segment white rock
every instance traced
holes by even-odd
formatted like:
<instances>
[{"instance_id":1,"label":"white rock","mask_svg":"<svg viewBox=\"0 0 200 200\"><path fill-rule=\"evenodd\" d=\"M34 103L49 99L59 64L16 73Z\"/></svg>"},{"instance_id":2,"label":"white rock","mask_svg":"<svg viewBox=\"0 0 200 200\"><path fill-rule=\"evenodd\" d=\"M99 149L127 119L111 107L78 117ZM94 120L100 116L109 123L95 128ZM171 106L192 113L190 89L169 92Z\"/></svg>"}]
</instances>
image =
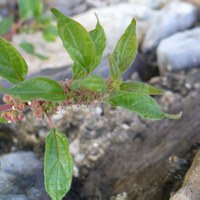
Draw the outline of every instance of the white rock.
<instances>
[{"instance_id":1,"label":"white rock","mask_svg":"<svg viewBox=\"0 0 200 200\"><path fill-rule=\"evenodd\" d=\"M103 109L100 107L96 107L95 110L98 115L101 115L103 113Z\"/></svg>"},{"instance_id":2,"label":"white rock","mask_svg":"<svg viewBox=\"0 0 200 200\"><path fill-rule=\"evenodd\" d=\"M170 1L168 0L130 0L128 1L135 4L139 4L144 5L151 8L156 9L160 8L162 6L168 2Z\"/></svg>"},{"instance_id":3,"label":"white rock","mask_svg":"<svg viewBox=\"0 0 200 200\"><path fill-rule=\"evenodd\" d=\"M144 38L144 40L142 46L142 51L143 53L147 53L155 50L161 41L166 38L178 32L186 30L194 26L195 24L198 20L198 12L197 8L193 5L188 3L178 2L172 2L157 13L154 18L151 22L150 28L148 30Z\"/></svg>"},{"instance_id":4,"label":"white rock","mask_svg":"<svg viewBox=\"0 0 200 200\"><path fill-rule=\"evenodd\" d=\"M191 30L175 34L170 37L169 37L162 41L158 47L157 52L157 59L160 72L163 74L167 71L175 71L185 69L187 69L200 66L200 28L196 28Z\"/></svg>"},{"instance_id":5,"label":"white rock","mask_svg":"<svg viewBox=\"0 0 200 200\"><path fill-rule=\"evenodd\" d=\"M98 13L97 14L99 18L100 22L104 28L107 38L107 47L105 52L106 54L111 52L114 48L119 38L123 33L128 25L131 21L134 16L137 20L137 33L138 39L140 42L146 30L148 25L148 21L154 16L154 11L145 6L139 5L135 5L131 3L123 3L112 6L110 6L99 9L92 9L85 13L76 16L73 18L85 26L87 30L90 30L94 28L96 23L96 18L94 17L94 13Z\"/></svg>"}]
</instances>

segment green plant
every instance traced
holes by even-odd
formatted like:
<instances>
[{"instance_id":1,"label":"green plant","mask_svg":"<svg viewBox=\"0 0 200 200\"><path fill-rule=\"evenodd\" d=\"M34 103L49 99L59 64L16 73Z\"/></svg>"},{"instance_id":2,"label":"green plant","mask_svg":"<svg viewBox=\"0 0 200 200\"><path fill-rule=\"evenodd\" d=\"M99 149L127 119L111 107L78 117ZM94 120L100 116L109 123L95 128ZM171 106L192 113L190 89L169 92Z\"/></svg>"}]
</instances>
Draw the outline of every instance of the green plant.
<instances>
[{"instance_id":1,"label":"green plant","mask_svg":"<svg viewBox=\"0 0 200 200\"><path fill-rule=\"evenodd\" d=\"M38 30L41 30L43 35L43 37L46 41L50 42L55 40L57 36L57 30L55 26L53 25L52 24L52 15L51 15L47 13L42 14L43 8L43 1L41 0L18 0L19 13L19 17L20 21L24 24L21 28L20 30L22 31L29 32L34 32Z\"/></svg>"},{"instance_id":2,"label":"green plant","mask_svg":"<svg viewBox=\"0 0 200 200\"><path fill-rule=\"evenodd\" d=\"M0 36L5 36L9 31L13 32L13 34L17 31L21 32L25 31L26 32L34 32L38 30L42 30L43 32L43 38L47 41L55 41L55 40L57 36L57 31L56 27L52 24L52 15L48 13L47 12L43 13L43 1L41 0L33 0L35 1L29 0L18 0L17 2L19 13L18 11L18 16L6 17L0 20ZM12 30L13 25L18 27L13 28L18 30Z\"/></svg>"},{"instance_id":3,"label":"green plant","mask_svg":"<svg viewBox=\"0 0 200 200\"><path fill-rule=\"evenodd\" d=\"M67 139L55 126L51 118L52 115L57 113L59 108L64 108L65 106L78 105L90 105L97 101L103 101L108 103L113 106L120 106L138 114L144 118L157 120L167 118L179 118L182 114L174 115L167 114L163 112L158 104L150 95L162 94L163 90L156 88L144 83L138 82L123 82L121 76L129 67L133 61L137 52L136 25L135 19L133 19L119 40L113 53L108 56L110 64L110 78L104 79L97 75L92 74L94 70L100 63L106 43L106 37L102 26L101 26L97 16L97 23L94 30L87 32L84 27L72 19L64 15L59 11L54 8L51 9L57 20L57 26L59 35L68 53L74 62L73 69L73 79L69 80L57 82L46 77L36 77L26 80L26 76L28 69L25 61L13 46L3 39L0 39L0 75L15 85L9 89L1 86L0 90L5 93L3 99L5 104L0 106L1 116L1 122L22 120L25 109L31 109L34 113L36 117L42 118L47 117L51 129L46 141L44 165L45 186L48 193L53 200L60 200L69 191L72 179L73 171L73 161L69 151L69 147Z\"/></svg>"},{"instance_id":4,"label":"green plant","mask_svg":"<svg viewBox=\"0 0 200 200\"><path fill-rule=\"evenodd\" d=\"M42 31L42 35L44 40L48 42L53 42L56 40L57 36L57 31L56 26L52 25L52 15L48 13L43 13L43 1L41 0L18 0L19 14L19 21L20 21L22 25L19 30L21 32L31 33L35 32L39 30ZM35 51L34 45L29 42L24 42L20 43L20 47L25 51L30 54L35 56L43 60L48 59L48 57L40 54Z\"/></svg>"},{"instance_id":5,"label":"green plant","mask_svg":"<svg viewBox=\"0 0 200 200\"><path fill-rule=\"evenodd\" d=\"M44 40L48 42L53 42L56 40L57 36L57 31L56 26L52 24L53 15L46 12L43 13L43 1L41 0L19 0L17 1L18 9L18 17L15 16L9 17L4 18L0 20L0 36L1 36L9 40L12 39L13 34L20 32L33 33L39 30L42 31L42 35ZM29 42L25 41L20 44L21 48L28 53L37 57L40 59L44 60L49 58L36 52L35 51L34 45Z\"/></svg>"}]
</instances>

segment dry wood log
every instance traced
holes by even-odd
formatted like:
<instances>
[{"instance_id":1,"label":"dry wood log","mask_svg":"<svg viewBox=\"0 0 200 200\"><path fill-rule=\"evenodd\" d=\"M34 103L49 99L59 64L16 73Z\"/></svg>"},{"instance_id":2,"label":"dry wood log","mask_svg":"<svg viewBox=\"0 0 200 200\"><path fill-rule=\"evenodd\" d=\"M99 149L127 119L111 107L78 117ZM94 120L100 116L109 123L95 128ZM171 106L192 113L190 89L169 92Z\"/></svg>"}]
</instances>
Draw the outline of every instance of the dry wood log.
<instances>
[{"instance_id":1,"label":"dry wood log","mask_svg":"<svg viewBox=\"0 0 200 200\"><path fill-rule=\"evenodd\" d=\"M200 140L200 93L196 92L192 92L187 96L171 108L171 111L183 110L183 117L179 120L166 120L155 122L146 122L146 128L139 130L133 130L128 134L130 136L126 142L119 143L112 143L110 147L102 158L98 160L94 168L93 168L84 182L90 183L90 189L87 189L86 185L81 191L87 196L92 195L90 191L100 191L102 195L99 199L106 199L112 195L124 192L126 192L129 200L168 200L170 191L172 190L172 184L167 180L168 172L167 161L170 156L183 156L190 150L193 145L198 143Z\"/></svg>"}]
</instances>

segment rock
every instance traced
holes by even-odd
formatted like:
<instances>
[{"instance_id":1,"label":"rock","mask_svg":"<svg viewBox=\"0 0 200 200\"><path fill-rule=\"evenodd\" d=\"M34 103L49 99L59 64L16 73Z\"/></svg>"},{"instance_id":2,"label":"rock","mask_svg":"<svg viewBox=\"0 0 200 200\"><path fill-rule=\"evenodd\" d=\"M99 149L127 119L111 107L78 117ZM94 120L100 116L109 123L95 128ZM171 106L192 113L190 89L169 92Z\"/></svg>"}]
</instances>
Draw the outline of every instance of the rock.
<instances>
[{"instance_id":1,"label":"rock","mask_svg":"<svg viewBox=\"0 0 200 200\"><path fill-rule=\"evenodd\" d=\"M178 192L171 197L170 200L196 200L200 199L200 150L199 150L196 155L194 159L191 167L187 173L184 180L183 185Z\"/></svg>"},{"instance_id":2,"label":"rock","mask_svg":"<svg viewBox=\"0 0 200 200\"><path fill-rule=\"evenodd\" d=\"M44 189L43 168L43 163L37 159L35 154L32 152L12 152L14 153L6 154L0 157L1 168L0 175L0 188L1 200L12 200L10 199L17 200L50 200L46 193Z\"/></svg>"},{"instance_id":3,"label":"rock","mask_svg":"<svg viewBox=\"0 0 200 200\"><path fill-rule=\"evenodd\" d=\"M197 8L193 5L188 3L178 2L172 2L157 13L157 16L153 19L149 28L144 38L144 40L142 46L142 52L145 53L150 53L154 51L157 47L159 45L160 41L178 32L186 30L194 26L195 24L198 20L198 12Z\"/></svg>"},{"instance_id":4,"label":"rock","mask_svg":"<svg viewBox=\"0 0 200 200\"><path fill-rule=\"evenodd\" d=\"M108 0L94 0L96 1L90 0L86 0L86 2L89 6L90 7L101 7L106 6L110 3L109 2Z\"/></svg>"},{"instance_id":5,"label":"rock","mask_svg":"<svg viewBox=\"0 0 200 200\"><path fill-rule=\"evenodd\" d=\"M27 200L26 196L24 195L0 195L0 199L3 200Z\"/></svg>"},{"instance_id":6,"label":"rock","mask_svg":"<svg viewBox=\"0 0 200 200\"><path fill-rule=\"evenodd\" d=\"M44 0L44 3L47 8L54 7L55 7L65 14L69 16L72 16L73 15L87 10L87 5L81 0L65 1L67 0Z\"/></svg>"},{"instance_id":7,"label":"rock","mask_svg":"<svg viewBox=\"0 0 200 200\"><path fill-rule=\"evenodd\" d=\"M110 54L116 45L116 43L119 38L123 33L125 29L128 25L134 16L137 20L137 33L139 44L140 44L143 37L148 27L148 24L151 18L154 16L155 12L151 9L145 6L140 5L136 5L132 3L121 3L119 4L110 6L97 9L92 9L84 13L76 16L73 18L82 24L89 30L93 29L96 23L96 19L93 17L96 12L99 18L100 22L104 28L107 38L107 42L106 55L109 51Z\"/></svg>"},{"instance_id":8,"label":"rock","mask_svg":"<svg viewBox=\"0 0 200 200\"><path fill-rule=\"evenodd\" d=\"M199 67L200 65L200 28L196 28L191 30L179 33L167 38L161 42L157 50L157 57L159 69L162 75L163 74L168 70L173 71L174 71L193 68L194 67Z\"/></svg>"},{"instance_id":9,"label":"rock","mask_svg":"<svg viewBox=\"0 0 200 200\"><path fill-rule=\"evenodd\" d=\"M1 17L5 17L16 16L17 12L16 7L16 0L0 0L0 20L1 18Z\"/></svg>"},{"instance_id":10,"label":"rock","mask_svg":"<svg viewBox=\"0 0 200 200\"><path fill-rule=\"evenodd\" d=\"M200 1L198 0L183 0L181 1L186 2L194 4L198 9L200 12Z\"/></svg>"},{"instance_id":11,"label":"rock","mask_svg":"<svg viewBox=\"0 0 200 200\"><path fill-rule=\"evenodd\" d=\"M144 5L153 9L158 9L168 2L170 1L168 0L129 0L131 3Z\"/></svg>"}]
</instances>

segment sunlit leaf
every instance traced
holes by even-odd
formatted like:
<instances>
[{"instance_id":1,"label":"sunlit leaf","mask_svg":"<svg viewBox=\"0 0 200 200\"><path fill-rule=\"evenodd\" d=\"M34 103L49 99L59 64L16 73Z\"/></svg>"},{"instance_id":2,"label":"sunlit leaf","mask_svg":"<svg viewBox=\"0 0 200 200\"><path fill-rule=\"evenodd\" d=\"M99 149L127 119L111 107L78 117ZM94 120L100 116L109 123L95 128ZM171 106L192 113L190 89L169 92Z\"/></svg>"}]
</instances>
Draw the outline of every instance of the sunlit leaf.
<instances>
[{"instance_id":1,"label":"sunlit leaf","mask_svg":"<svg viewBox=\"0 0 200 200\"><path fill-rule=\"evenodd\" d=\"M74 80L83 78L84 76L85 78L86 72L87 74L86 69L82 68L78 63L74 63L73 67L72 68L73 78Z\"/></svg>"},{"instance_id":2,"label":"sunlit leaf","mask_svg":"<svg viewBox=\"0 0 200 200\"><path fill-rule=\"evenodd\" d=\"M176 120L181 118L182 116L182 112L177 113L179 114L170 114L166 113L166 117L170 119L175 119Z\"/></svg>"},{"instance_id":3,"label":"sunlit leaf","mask_svg":"<svg viewBox=\"0 0 200 200\"><path fill-rule=\"evenodd\" d=\"M46 16L41 15L36 18L37 23L44 26L45 27L47 27L51 25L52 21L52 17L50 16L48 16L44 15Z\"/></svg>"},{"instance_id":4,"label":"sunlit leaf","mask_svg":"<svg viewBox=\"0 0 200 200\"><path fill-rule=\"evenodd\" d=\"M32 17L37 17L41 15L43 7L43 3L42 0L18 0L19 13L21 18L25 20L27 20L31 18Z\"/></svg>"},{"instance_id":5,"label":"sunlit leaf","mask_svg":"<svg viewBox=\"0 0 200 200\"><path fill-rule=\"evenodd\" d=\"M154 119L162 119L166 117L165 113L162 112L160 107L155 100L151 97L150 96L136 93L120 92L119 93L110 99L110 104L113 106L119 106L127 109L138 114L139 115L143 118Z\"/></svg>"},{"instance_id":6,"label":"sunlit leaf","mask_svg":"<svg viewBox=\"0 0 200 200\"><path fill-rule=\"evenodd\" d=\"M5 18L0 21L0 36L4 36L7 32L8 34L8 32L11 28L13 24L13 19L9 17L10 18Z\"/></svg>"},{"instance_id":7,"label":"sunlit leaf","mask_svg":"<svg viewBox=\"0 0 200 200\"><path fill-rule=\"evenodd\" d=\"M100 77L96 75L92 75L84 79L80 80L79 81L79 85L84 88L86 88L92 91L97 92L104 92L106 89L106 84L103 78Z\"/></svg>"},{"instance_id":8,"label":"sunlit leaf","mask_svg":"<svg viewBox=\"0 0 200 200\"><path fill-rule=\"evenodd\" d=\"M69 190L71 185L73 173L73 161L69 151L69 145L66 137L62 133L55 129L51 129L51 130L46 140L46 141L44 164L45 187L45 188L52 200L61 200L64 196Z\"/></svg>"},{"instance_id":9,"label":"sunlit leaf","mask_svg":"<svg viewBox=\"0 0 200 200\"><path fill-rule=\"evenodd\" d=\"M127 28L124 33L119 40L112 55L112 56L111 62L115 64L110 67L118 67L121 74L123 74L130 66L132 64L137 52L137 47L136 28L136 22L133 18L130 24ZM114 79L118 78L116 73L111 73L112 78ZM114 71L116 72L117 70L111 68L111 72Z\"/></svg>"},{"instance_id":10,"label":"sunlit leaf","mask_svg":"<svg viewBox=\"0 0 200 200\"><path fill-rule=\"evenodd\" d=\"M52 42L56 40L57 34L57 28L54 26L50 26L46 28L43 32L43 38L47 41Z\"/></svg>"},{"instance_id":11,"label":"sunlit leaf","mask_svg":"<svg viewBox=\"0 0 200 200\"><path fill-rule=\"evenodd\" d=\"M2 91L7 93L11 95L24 101L35 100L42 100L57 101L61 101L65 100L66 97L63 89L59 83L51 79L44 77L35 77L24 81L17 84L13 87L9 89L1 88Z\"/></svg>"},{"instance_id":12,"label":"sunlit leaf","mask_svg":"<svg viewBox=\"0 0 200 200\"><path fill-rule=\"evenodd\" d=\"M16 49L10 43L5 40L4 39L0 38L0 76L1 76L5 78L10 82L15 84L24 80L26 76L28 70L26 62Z\"/></svg>"},{"instance_id":13,"label":"sunlit leaf","mask_svg":"<svg viewBox=\"0 0 200 200\"><path fill-rule=\"evenodd\" d=\"M30 4L30 0L18 0L18 4L20 17L21 18L24 20L27 20L31 17L32 13L31 7Z\"/></svg>"},{"instance_id":14,"label":"sunlit leaf","mask_svg":"<svg viewBox=\"0 0 200 200\"><path fill-rule=\"evenodd\" d=\"M110 71L112 79L116 80L117 79L120 77L121 73L119 68L114 58L109 53L108 58L110 67Z\"/></svg>"},{"instance_id":15,"label":"sunlit leaf","mask_svg":"<svg viewBox=\"0 0 200 200\"><path fill-rule=\"evenodd\" d=\"M33 16L33 17L37 17L41 15L43 7L43 3L42 0L29 0L29 2L26 2L30 4L31 9Z\"/></svg>"},{"instance_id":16,"label":"sunlit leaf","mask_svg":"<svg viewBox=\"0 0 200 200\"><path fill-rule=\"evenodd\" d=\"M93 66L96 61L95 56L95 46L91 38L88 33L82 25L70 18L62 14L61 12L54 8L51 9L57 20L58 33L60 37L62 40L64 47L67 49L68 53L74 62L81 66L81 67L85 68L89 74L90 70Z\"/></svg>"},{"instance_id":17,"label":"sunlit leaf","mask_svg":"<svg viewBox=\"0 0 200 200\"><path fill-rule=\"evenodd\" d=\"M89 34L93 41L95 45L96 55L95 61L94 65L90 68L90 72L91 72L100 64L104 49L105 49L106 43L106 36L103 28L99 22L99 20L96 14L97 22L95 29L89 32Z\"/></svg>"},{"instance_id":18,"label":"sunlit leaf","mask_svg":"<svg viewBox=\"0 0 200 200\"><path fill-rule=\"evenodd\" d=\"M120 84L120 87L119 85L121 91L137 93L141 94L154 95L160 94L164 92L164 90L151 86L145 83L135 81L133 82L124 82Z\"/></svg>"},{"instance_id":19,"label":"sunlit leaf","mask_svg":"<svg viewBox=\"0 0 200 200\"><path fill-rule=\"evenodd\" d=\"M21 44L20 42L20 47L25 51L30 54L38 57L39 58L43 60L48 59L48 57L44 55L40 54L36 52L35 53L35 49L33 45L34 44L32 44L28 42L22 42Z\"/></svg>"}]
</instances>

